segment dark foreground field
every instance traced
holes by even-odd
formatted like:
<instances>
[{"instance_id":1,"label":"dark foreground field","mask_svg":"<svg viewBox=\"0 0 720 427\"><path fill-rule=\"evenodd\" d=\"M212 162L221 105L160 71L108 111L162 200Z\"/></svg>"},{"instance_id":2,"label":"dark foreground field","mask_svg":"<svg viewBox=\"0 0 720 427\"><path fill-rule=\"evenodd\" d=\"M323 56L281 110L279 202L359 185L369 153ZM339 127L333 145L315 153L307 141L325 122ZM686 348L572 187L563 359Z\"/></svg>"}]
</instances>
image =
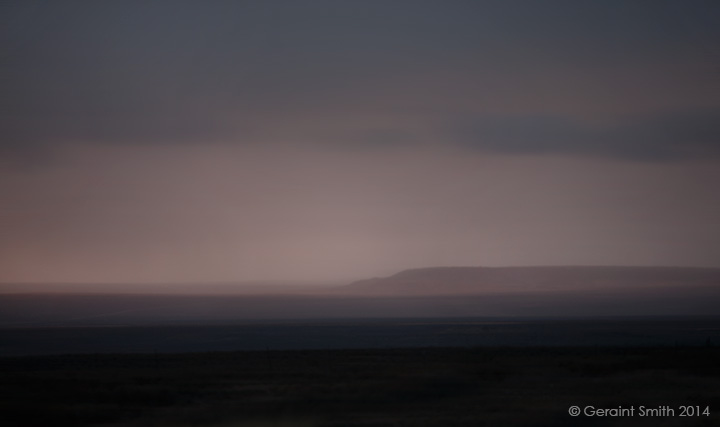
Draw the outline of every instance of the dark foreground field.
<instances>
[{"instance_id":1,"label":"dark foreground field","mask_svg":"<svg viewBox=\"0 0 720 427\"><path fill-rule=\"evenodd\" d=\"M720 349L711 347L679 348L555 348L452 348L227 352L180 354L46 356L0 359L0 408L3 426L80 426L101 425L126 426L534 426L560 425L676 426L720 425ZM634 408L633 416L613 417L584 416L572 417L567 412L571 406L603 408ZM675 413L657 411L654 417L640 415L641 408L670 408ZM695 416L683 417L681 405L691 405ZM709 407L710 416L696 415Z\"/></svg>"}]
</instances>

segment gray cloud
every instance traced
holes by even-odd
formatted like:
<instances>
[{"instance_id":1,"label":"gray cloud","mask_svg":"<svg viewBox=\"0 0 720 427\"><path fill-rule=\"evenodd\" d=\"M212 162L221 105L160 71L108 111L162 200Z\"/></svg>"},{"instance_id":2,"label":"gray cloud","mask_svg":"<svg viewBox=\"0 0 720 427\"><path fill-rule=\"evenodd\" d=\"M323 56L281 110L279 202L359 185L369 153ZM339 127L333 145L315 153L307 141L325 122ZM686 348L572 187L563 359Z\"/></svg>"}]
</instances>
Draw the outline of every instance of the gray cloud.
<instances>
[{"instance_id":1,"label":"gray cloud","mask_svg":"<svg viewBox=\"0 0 720 427\"><path fill-rule=\"evenodd\" d=\"M704 109L706 110L673 112L625 120L614 124L601 126L582 123L576 119L554 116L485 116L466 120L449 128L448 132L455 140L475 149L508 154L575 154L612 157L636 160L665 160L720 155L720 109Z\"/></svg>"},{"instance_id":2,"label":"gray cloud","mask_svg":"<svg viewBox=\"0 0 720 427\"><path fill-rule=\"evenodd\" d=\"M590 3L564 2L535 2L395 1L391 2L279 1L208 2L163 1L145 2L40 1L12 3L3 28L0 115L0 151L21 156L67 142L143 144L206 143L225 139L245 143L281 129L299 142L326 138L339 145L369 144L377 147L415 141L417 129L408 129L408 123L436 130L438 139L501 153L562 153L643 159L680 157L717 149L717 111L659 114L602 128L584 125L568 107L565 115L541 110L512 115L505 111L491 112L493 99L481 104L485 91L516 92L533 80L532 90L543 92L536 74L569 75L591 87L604 79L601 71L589 76L582 73L604 67L626 69L629 77L645 74L671 75L664 62L709 62L706 49L720 35L712 17L720 16L718 2L651 3L619 1ZM403 123L359 126L325 132L328 121L390 110L411 117ZM441 68L478 70L457 80L427 72L431 81L411 80L414 71ZM462 110L457 104L477 103L481 111L444 119L445 111ZM416 110L440 111L432 119L452 124L437 126ZM520 100L541 105L544 97L530 93ZM578 105L589 105L595 100L578 95Z\"/></svg>"}]
</instances>

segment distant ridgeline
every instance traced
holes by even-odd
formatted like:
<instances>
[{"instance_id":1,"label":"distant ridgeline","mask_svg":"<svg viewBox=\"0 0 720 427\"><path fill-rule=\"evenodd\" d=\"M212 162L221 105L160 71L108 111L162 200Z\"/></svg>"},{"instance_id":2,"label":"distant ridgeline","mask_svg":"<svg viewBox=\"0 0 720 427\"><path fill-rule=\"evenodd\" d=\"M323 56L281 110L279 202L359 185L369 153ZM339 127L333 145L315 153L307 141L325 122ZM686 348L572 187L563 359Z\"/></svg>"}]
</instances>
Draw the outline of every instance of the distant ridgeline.
<instances>
[{"instance_id":1,"label":"distant ridgeline","mask_svg":"<svg viewBox=\"0 0 720 427\"><path fill-rule=\"evenodd\" d=\"M720 269L697 268L625 267L443 267L407 270L386 278L365 280L342 286L315 288L267 286L245 287L232 285L188 287L182 294L183 287L167 287L174 292L160 293L16 293L0 293L0 333L2 328L60 326L107 326L193 324L230 324L241 321L268 319L343 319L354 318L509 317L677 316L720 316Z\"/></svg>"},{"instance_id":2,"label":"distant ridgeline","mask_svg":"<svg viewBox=\"0 0 720 427\"><path fill-rule=\"evenodd\" d=\"M670 267L567 266L543 266L539 267L446 267L424 268L406 270L389 277L357 281L344 288L350 293L377 295L437 295L519 293L571 292L609 291L621 293L679 291L688 291L695 289L720 293L720 269L712 268Z\"/></svg>"}]
</instances>

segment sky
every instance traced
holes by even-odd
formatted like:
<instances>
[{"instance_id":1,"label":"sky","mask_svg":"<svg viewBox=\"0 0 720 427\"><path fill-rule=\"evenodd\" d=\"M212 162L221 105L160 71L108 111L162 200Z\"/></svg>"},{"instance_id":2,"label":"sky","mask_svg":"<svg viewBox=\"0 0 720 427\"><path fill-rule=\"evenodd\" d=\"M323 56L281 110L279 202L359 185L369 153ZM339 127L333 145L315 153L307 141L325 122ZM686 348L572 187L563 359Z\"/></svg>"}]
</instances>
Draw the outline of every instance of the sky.
<instances>
[{"instance_id":1,"label":"sky","mask_svg":"<svg viewBox=\"0 0 720 427\"><path fill-rule=\"evenodd\" d=\"M25 0L0 2L0 283L190 283L270 280L334 282L389 275L408 268L439 266L611 265L720 267L720 1L468 1L462 0L62 1Z\"/></svg>"}]
</instances>

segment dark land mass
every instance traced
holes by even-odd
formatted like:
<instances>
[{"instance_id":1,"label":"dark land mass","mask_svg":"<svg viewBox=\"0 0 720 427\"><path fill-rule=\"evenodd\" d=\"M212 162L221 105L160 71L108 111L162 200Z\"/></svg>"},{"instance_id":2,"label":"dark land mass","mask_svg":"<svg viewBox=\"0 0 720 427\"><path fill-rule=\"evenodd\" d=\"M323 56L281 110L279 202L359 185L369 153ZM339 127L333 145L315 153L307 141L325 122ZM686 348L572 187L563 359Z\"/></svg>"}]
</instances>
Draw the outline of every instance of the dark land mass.
<instances>
[{"instance_id":1,"label":"dark land mass","mask_svg":"<svg viewBox=\"0 0 720 427\"><path fill-rule=\"evenodd\" d=\"M250 295L246 296L188 295L32 295L0 295L0 328L156 325L189 324L224 324L253 321L284 320L441 318L475 317L494 318L527 317L542 318L572 317L579 318L617 316L720 316L720 287L703 289L677 289L665 292L658 290L635 295L599 291L472 295L370 296L348 295Z\"/></svg>"},{"instance_id":2,"label":"dark land mass","mask_svg":"<svg viewBox=\"0 0 720 427\"><path fill-rule=\"evenodd\" d=\"M338 288L285 290L263 294L255 287L234 295L232 284L209 291L233 295L191 295L194 286L184 286L183 295L168 293L86 294L0 294L0 424L4 426L431 426L684 426L720 425L720 269L612 267L473 268L410 269L388 278L366 280ZM572 405L602 409L634 408L633 416L571 416L567 412ZM658 410L654 416L640 416L641 407Z\"/></svg>"},{"instance_id":3,"label":"dark land mass","mask_svg":"<svg viewBox=\"0 0 720 427\"><path fill-rule=\"evenodd\" d=\"M566 347L589 347L720 346L720 317L672 317L658 318L637 317L633 318L557 319L535 318L457 318L341 319L265 321L256 320L229 324L181 324L159 325L0 328L0 357L76 354L211 352L220 351L370 349L441 347Z\"/></svg>"},{"instance_id":4,"label":"dark land mass","mask_svg":"<svg viewBox=\"0 0 720 427\"><path fill-rule=\"evenodd\" d=\"M505 348L445 348L231 352L168 354L44 356L0 359L0 408L3 426L277 426L603 426L708 426L720 424L720 348L707 347L621 348L606 347L594 348ZM635 409L632 416L569 416L570 406ZM641 409L670 408L654 416L640 416Z\"/></svg>"}]
</instances>

